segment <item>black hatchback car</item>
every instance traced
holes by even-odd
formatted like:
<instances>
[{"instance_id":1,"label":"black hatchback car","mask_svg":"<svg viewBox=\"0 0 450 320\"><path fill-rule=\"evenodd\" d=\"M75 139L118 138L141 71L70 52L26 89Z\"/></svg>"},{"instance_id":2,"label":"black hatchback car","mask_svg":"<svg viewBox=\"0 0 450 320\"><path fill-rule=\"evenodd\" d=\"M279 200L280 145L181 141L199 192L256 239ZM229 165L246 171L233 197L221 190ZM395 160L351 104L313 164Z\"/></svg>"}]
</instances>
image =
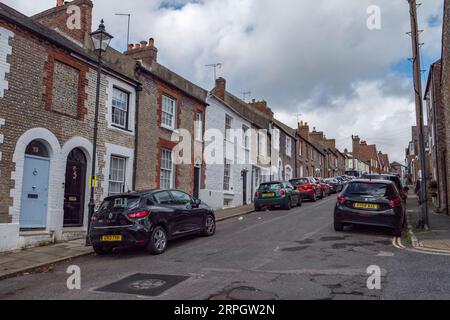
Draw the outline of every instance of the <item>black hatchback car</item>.
<instances>
[{"instance_id":1,"label":"black hatchback car","mask_svg":"<svg viewBox=\"0 0 450 320\"><path fill-rule=\"evenodd\" d=\"M345 188L342 192L338 195L334 213L334 227L336 231L343 231L344 226L354 224L380 226L391 228L394 236L400 236L406 221L405 214L405 209L399 192L396 187L394 182L386 180L352 180Z\"/></svg>"},{"instance_id":2,"label":"black hatchback car","mask_svg":"<svg viewBox=\"0 0 450 320\"><path fill-rule=\"evenodd\" d=\"M94 251L99 254L108 254L114 247L133 246L144 246L151 254L160 254L165 251L170 240L190 235L198 235L210 236L214 235L216 230L215 216L212 209L200 201L181 191L175 190L152 190L150 191L118 195L106 198L101 205L99 209L92 217L89 235Z\"/></svg>"}]
</instances>

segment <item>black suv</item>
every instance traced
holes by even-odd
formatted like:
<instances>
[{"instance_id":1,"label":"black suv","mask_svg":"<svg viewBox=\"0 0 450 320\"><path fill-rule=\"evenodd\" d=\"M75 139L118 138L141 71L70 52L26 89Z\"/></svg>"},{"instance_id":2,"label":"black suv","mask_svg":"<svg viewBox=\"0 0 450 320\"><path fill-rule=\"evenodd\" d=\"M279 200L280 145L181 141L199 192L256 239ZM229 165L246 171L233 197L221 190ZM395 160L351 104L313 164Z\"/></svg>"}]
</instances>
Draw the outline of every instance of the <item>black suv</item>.
<instances>
[{"instance_id":1,"label":"black suv","mask_svg":"<svg viewBox=\"0 0 450 320\"><path fill-rule=\"evenodd\" d=\"M198 234L206 236L211 236L215 234L216 226L214 213L212 209L200 201L181 191L175 190L153 190L144 192L123 194L109 197L104 200L99 209L92 217L89 235L95 252L99 254L109 254L114 247L133 246L144 246L151 254L161 254L166 250L168 241L185 236Z\"/></svg>"}]
</instances>

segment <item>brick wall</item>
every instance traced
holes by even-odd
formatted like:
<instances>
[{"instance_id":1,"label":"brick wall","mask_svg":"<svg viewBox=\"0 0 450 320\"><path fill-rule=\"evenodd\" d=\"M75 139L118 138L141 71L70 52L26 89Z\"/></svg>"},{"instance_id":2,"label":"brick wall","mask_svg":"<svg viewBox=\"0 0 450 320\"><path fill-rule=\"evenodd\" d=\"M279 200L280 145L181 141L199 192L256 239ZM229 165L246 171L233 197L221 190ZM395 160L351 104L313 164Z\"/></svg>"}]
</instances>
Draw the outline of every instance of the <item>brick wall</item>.
<instances>
[{"instance_id":1,"label":"brick wall","mask_svg":"<svg viewBox=\"0 0 450 320\"><path fill-rule=\"evenodd\" d=\"M446 139L445 144L446 145L445 166L447 181L447 186L450 186L450 0L445 0L444 3L443 31L442 50L442 88L443 104L445 123L445 135ZM450 187L448 191L448 198L450 198Z\"/></svg>"},{"instance_id":2,"label":"brick wall","mask_svg":"<svg viewBox=\"0 0 450 320\"><path fill-rule=\"evenodd\" d=\"M141 81L143 88L140 96L139 107L139 137L137 150L136 190L143 190L157 188L160 186L161 148L173 149L177 143L172 141L173 131L161 127L162 107L162 97L164 94L176 99L176 121L177 127L188 130L191 134L191 139L190 143L192 155L191 164L182 164L176 165L175 174L175 187L192 194L193 192L194 160L196 156L201 156L203 145L199 144L194 141L195 122L196 111L202 111L205 115L205 106L195 101L179 90L153 77L152 75L146 73L141 76ZM197 149L197 154L193 151Z\"/></svg>"},{"instance_id":3,"label":"brick wall","mask_svg":"<svg viewBox=\"0 0 450 320\"><path fill-rule=\"evenodd\" d=\"M92 26L92 13L93 3L89 0L75 0L64 5L60 5L33 16L33 19L51 29L56 30L65 35L82 44L84 43L86 34L91 32Z\"/></svg>"},{"instance_id":4,"label":"brick wall","mask_svg":"<svg viewBox=\"0 0 450 320\"><path fill-rule=\"evenodd\" d=\"M7 61L11 65L10 72L5 76L10 85L0 100L2 104L9 107L2 109L2 116L6 122L2 128L4 136L4 143L1 147L2 153L0 183L0 221L11 222L10 209L13 205L11 190L15 190L17 182L12 178L17 170L13 157L18 139L28 130L39 127L48 129L57 138L57 142L61 148L67 141L76 136L92 141L95 105L96 77L96 70L83 66L84 73L79 73L80 78L77 87L82 90L77 93L77 99L78 115L83 110L82 114L86 113L86 117L73 117L74 110L65 110L66 106L58 105L58 101L62 102L62 97L49 94L49 79L61 81L60 67L50 68L49 59L57 56L59 61L63 61L65 65L62 69L63 77L67 76L67 65L73 66L81 63L62 50L56 48L28 33L16 28L14 37L9 40L12 47L12 54L8 56ZM103 76L101 82L98 155L105 154L105 143L108 142L134 149L134 135L111 130L107 128L106 104L108 99L107 92L108 82L107 77ZM108 180L102 174L105 161L103 157L98 157L99 181ZM96 193L98 201L103 194L104 184L99 184ZM14 27L0 21L0 27L11 29ZM60 93L52 84L50 93ZM60 87L70 85L76 80L72 79ZM58 175L64 175L65 163L61 165L62 171ZM62 208L62 197L59 204L57 208ZM61 109L66 113L73 113L69 115L60 113ZM76 99L71 91L71 99ZM47 101L52 101L49 109ZM20 194L20 190L16 190L15 195ZM70 70L69 75L73 76L74 72Z\"/></svg>"}]
</instances>

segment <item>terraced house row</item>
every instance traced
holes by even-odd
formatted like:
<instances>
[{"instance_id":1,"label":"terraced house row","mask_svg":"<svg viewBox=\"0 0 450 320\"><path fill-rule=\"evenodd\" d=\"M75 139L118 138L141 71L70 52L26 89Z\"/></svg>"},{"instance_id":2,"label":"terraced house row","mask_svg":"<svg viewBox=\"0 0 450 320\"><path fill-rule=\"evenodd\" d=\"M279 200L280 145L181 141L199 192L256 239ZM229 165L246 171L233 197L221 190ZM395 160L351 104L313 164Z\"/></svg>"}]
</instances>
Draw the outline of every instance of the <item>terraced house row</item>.
<instances>
[{"instance_id":1,"label":"terraced house row","mask_svg":"<svg viewBox=\"0 0 450 320\"><path fill-rule=\"evenodd\" d=\"M158 51L153 38L128 47L123 53L110 48L106 50L100 82L98 133L95 176L91 177L97 80L97 56L91 40L93 3L89 0L77 0L70 2L57 1L56 6L29 18L0 2L0 251L57 241L84 237L88 226L88 207L91 184L95 185L96 206L107 196L130 191L160 188L176 188L194 195L216 209L250 204L259 183L270 180L286 180L300 176L330 177L344 174L347 156L336 148L335 141L301 123L294 130L276 119L266 101L245 102L227 91L225 78L217 79L215 87L209 92L158 63ZM72 4L80 9L80 27L74 29L67 24ZM210 147L215 143L223 147L221 153ZM218 140L211 132L222 133ZM207 161L212 157L221 161Z\"/></svg>"}]
</instances>

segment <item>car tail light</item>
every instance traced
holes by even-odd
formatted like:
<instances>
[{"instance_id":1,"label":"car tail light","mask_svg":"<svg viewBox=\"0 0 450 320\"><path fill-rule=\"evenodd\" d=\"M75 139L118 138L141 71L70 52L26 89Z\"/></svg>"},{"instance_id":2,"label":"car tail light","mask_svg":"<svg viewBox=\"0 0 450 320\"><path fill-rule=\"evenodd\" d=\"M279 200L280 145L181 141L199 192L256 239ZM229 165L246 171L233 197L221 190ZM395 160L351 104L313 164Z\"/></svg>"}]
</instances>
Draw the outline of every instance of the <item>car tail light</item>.
<instances>
[{"instance_id":1,"label":"car tail light","mask_svg":"<svg viewBox=\"0 0 450 320\"><path fill-rule=\"evenodd\" d=\"M393 209L394 208L400 206L401 206L401 200L402 202L401 198L396 198L394 199L389 201L389 207Z\"/></svg>"},{"instance_id":2,"label":"car tail light","mask_svg":"<svg viewBox=\"0 0 450 320\"><path fill-rule=\"evenodd\" d=\"M140 219L148 217L150 214L150 212L145 210L141 211L135 212L132 213L129 213L128 216L131 219Z\"/></svg>"},{"instance_id":3,"label":"car tail light","mask_svg":"<svg viewBox=\"0 0 450 320\"><path fill-rule=\"evenodd\" d=\"M255 198L259 198L259 192L256 192L255 194Z\"/></svg>"},{"instance_id":4,"label":"car tail light","mask_svg":"<svg viewBox=\"0 0 450 320\"><path fill-rule=\"evenodd\" d=\"M286 194L286 190L285 189L281 189L280 192L280 196L285 196Z\"/></svg>"},{"instance_id":5,"label":"car tail light","mask_svg":"<svg viewBox=\"0 0 450 320\"><path fill-rule=\"evenodd\" d=\"M337 197L337 201L341 204L344 204L346 200L345 196L341 194L340 193Z\"/></svg>"},{"instance_id":6,"label":"car tail light","mask_svg":"<svg viewBox=\"0 0 450 320\"><path fill-rule=\"evenodd\" d=\"M305 184L304 186L305 190L313 190L313 185L311 184Z\"/></svg>"}]
</instances>

